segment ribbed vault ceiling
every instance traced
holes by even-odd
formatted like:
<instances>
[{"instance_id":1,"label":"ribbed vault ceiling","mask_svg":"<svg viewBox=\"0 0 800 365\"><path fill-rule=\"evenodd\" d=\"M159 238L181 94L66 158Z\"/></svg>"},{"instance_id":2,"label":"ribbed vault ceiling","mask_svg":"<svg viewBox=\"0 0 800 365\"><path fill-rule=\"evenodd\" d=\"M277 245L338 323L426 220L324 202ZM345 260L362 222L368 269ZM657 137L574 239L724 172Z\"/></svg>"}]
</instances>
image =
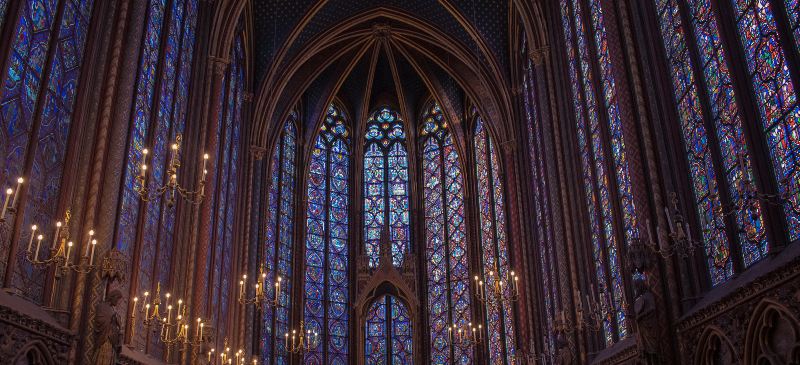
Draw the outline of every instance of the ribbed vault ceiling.
<instances>
[{"instance_id":1,"label":"ribbed vault ceiling","mask_svg":"<svg viewBox=\"0 0 800 365\"><path fill-rule=\"evenodd\" d=\"M458 115L463 111L465 97L477 101L484 117L491 122L509 119L511 107L509 92L509 16L510 2L497 0L452 1L446 0L391 0L381 1L359 0L332 0L328 1L254 1L253 6L256 135L260 146L268 147L274 138L273 127L283 120L291 108L301 104L304 111L307 139L311 138L329 102L337 98L344 103L355 122L362 121L369 110L381 103L390 103L398 107L406 119L413 119L424 101L431 96L441 103L446 112ZM504 126L496 126L501 134Z\"/></svg>"}]
</instances>

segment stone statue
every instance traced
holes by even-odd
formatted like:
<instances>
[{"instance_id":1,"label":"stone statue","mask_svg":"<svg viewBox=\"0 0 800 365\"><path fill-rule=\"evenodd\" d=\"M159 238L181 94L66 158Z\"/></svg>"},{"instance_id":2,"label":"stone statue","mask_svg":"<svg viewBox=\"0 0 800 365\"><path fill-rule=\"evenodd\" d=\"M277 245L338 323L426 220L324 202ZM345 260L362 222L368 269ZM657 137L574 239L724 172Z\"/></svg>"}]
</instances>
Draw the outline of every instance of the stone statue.
<instances>
[{"instance_id":1,"label":"stone statue","mask_svg":"<svg viewBox=\"0 0 800 365\"><path fill-rule=\"evenodd\" d=\"M659 342L658 344L659 321L656 309L656 305L655 298L648 285L644 275L634 275L634 285L635 299L633 305L633 315L638 330L637 334L641 360L645 364L657 364L658 363Z\"/></svg>"},{"instance_id":2,"label":"stone statue","mask_svg":"<svg viewBox=\"0 0 800 365\"><path fill-rule=\"evenodd\" d=\"M573 355L568 340L563 332L559 332L556 336L555 339L556 355L555 364L560 365L568 365L573 364Z\"/></svg>"},{"instance_id":3,"label":"stone statue","mask_svg":"<svg viewBox=\"0 0 800 365\"><path fill-rule=\"evenodd\" d=\"M105 300L97 305L95 313L94 322L96 341L96 347L92 362L95 365L113 365L117 364L120 354L122 341L122 329L119 315L115 309L122 297L120 290L112 290L107 296Z\"/></svg>"}]
</instances>

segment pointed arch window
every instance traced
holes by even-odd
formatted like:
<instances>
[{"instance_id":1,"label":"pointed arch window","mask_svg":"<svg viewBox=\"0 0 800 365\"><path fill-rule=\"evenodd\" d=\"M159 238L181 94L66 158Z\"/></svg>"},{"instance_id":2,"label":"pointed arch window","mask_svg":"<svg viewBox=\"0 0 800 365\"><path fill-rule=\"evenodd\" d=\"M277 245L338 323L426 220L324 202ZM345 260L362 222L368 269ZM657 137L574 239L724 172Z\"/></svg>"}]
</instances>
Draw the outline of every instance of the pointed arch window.
<instances>
[{"instance_id":1,"label":"pointed arch window","mask_svg":"<svg viewBox=\"0 0 800 365\"><path fill-rule=\"evenodd\" d=\"M215 337L220 347L231 329L226 325L229 321L236 298L230 294L235 290L234 284L236 279L233 274L234 231L236 206L238 195L241 141L242 107L244 99L244 55L241 32L235 38L231 58L231 65L224 79L225 88L221 101L219 126L217 131L219 144L216 158L218 170L209 173L209 181L213 181L212 186L213 195L205 197L214 201L211 229L211 253L207 267L210 299L209 307L205 308L206 318L210 318L217 332Z\"/></svg>"},{"instance_id":2,"label":"pointed arch window","mask_svg":"<svg viewBox=\"0 0 800 365\"><path fill-rule=\"evenodd\" d=\"M391 295L385 295L373 302L368 309L365 323L366 329L365 348L367 365L408 365L413 364L413 336L410 313L407 305L397 298Z\"/></svg>"},{"instance_id":3,"label":"pointed arch window","mask_svg":"<svg viewBox=\"0 0 800 365\"><path fill-rule=\"evenodd\" d=\"M349 357L349 263L349 245L350 157L350 136L346 118L341 109L331 103L317 137L311 156L307 186L308 202L306 224L304 315L306 327L320 334L320 340L317 346L306 352L303 364L347 364Z\"/></svg>"},{"instance_id":4,"label":"pointed arch window","mask_svg":"<svg viewBox=\"0 0 800 365\"><path fill-rule=\"evenodd\" d=\"M506 277L511 272L507 233L503 178L501 172L500 160L495 143L482 119L473 107L472 116L475 121L474 147L480 223L479 236L482 252L483 277L487 278L486 286L496 285L491 281L497 277ZM488 333L488 343L489 359L491 364L513 364L515 352L515 325L512 305L507 302L502 304L494 302L486 304L486 326ZM490 271L500 274L492 276L488 275Z\"/></svg>"},{"instance_id":5,"label":"pointed arch window","mask_svg":"<svg viewBox=\"0 0 800 365\"><path fill-rule=\"evenodd\" d=\"M264 247L264 265L266 276L265 282L273 283L281 278L281 290L278 306L263 309L262 355L264 364L286 364L290 360L285 347L281 345L284 334L290 331L289 320L292 288L293 232L294 234L297 140L297 114L293 110L285 122L272 155L268 196L268 205L267 222ZM267 294L270 299L274 297L275 286L270 286Z\"/></svg>"},{"instance_id":6,"label":"pointed arch window","mask_svg":"<svg viewBox=\"0 0 800 365\"><path fill-rule=\"evenodd\" d=\"M542 288L545 319L544 327L546 332L544 353L555 353L554 342L554 328L555 312L559 302L556 261L550 203L543 131L544 127L541 118L537 90L538 84L533 63L528 56L528 46L523 35L522 53L523 59L527 60L523 75L523 103L525 110L527 133L527 143L530 162L531 182L535 218L536 240L538 248Z\"/></svg>"},{"instance_id":7,"label":"pointed arch window","mask_svg":"<svg viewBox=\"0 0 800 365\"><path fill-rule=\"evenodd\" d=\"M375 111L368 120L367 124L364 160L364 222L366 253L369 258L369 267L374 268L378 266L380 255L380 236L385 224L389 225L392 263L396 266L402 265L403 257L410 248L408 160L403 122L396 111L385 106Z\"/></svg>"},{"instance_id":8,"label":"pointed arch window","mask_svg":"<svg viewBox=\"0 0 800 365\"><path fill-rule=\"evenodd\" d=\"M560 0L560 7L568 61L568 69L573 98L573 103L586 199L593 259L601 306L604 314L603 328L607 346L627 336L624 291L619 251L621 243L638 238L638 233L622 129L620 114L600 1L594 0ZM622 227L617 227L617 215L621 217ZM619 208L615 206L614 196L618 196Z\"/></svg>"},{"instance_id":9,"label":"pointed arch window","mask_svg":"<svg viewBox=\"0 0 800 365\"><path fill-rule=\"evenodd\" d=\"M754 138L763 138L766 144L778 188L784 199L783 208L790 240L800 239L800 191L796 182L800 177L800 149L791 136L797 133L796 120L800 119L800 105L798 95L786 57L786 52L797 52L797 37L794 44L780 42L780 32L797 33L797 0L767 0L734 0L713 4L708 0L653 0L666 56L669 62L671 79L698 212L711 284L716 285L728 280L737 268L736 261L745 269L765 257L772 243L767 240L762 201L749 198L746 189L755 186L756 177L753 167L755 153L746 135L746 115L740 109L751 100L758 112L763 135ZM739 32L726 44L720 30L720 23L731 22ZM737 85L738 79L733 75L735 67L742 67L750 78L743 87ZM788 23L784 27L774 12L788 10ZM720 15L720 9L731 6L735 20ZM726 227L724 216L730 210L735 218L732 227ZM747 65L731 63L739 55L743 55Z\"/></svg>"},{"instance_id":10,"label":"pointed arch window","mask_svg":"<svg viewBox=\"0 0 800 365\"><path fill-rule=\"evenodd\" d=\"M464 184L459 156L447 123L438 103L432 102L426 106L423 114L421 132L423 152L424 204L425 211L426 267L428 286L428 313L430 329L431 362L441 364L471 362L473 354L466 348L448 345L448 327L455 325L459 328L466 328L468 324L472 323L470 311L469 268L467 249L464 204Z\"/></svg>"},{"instance_id":11,"label":"pointed arch window","mask_svg":"<svg viewBox=\"0 0 800 365\"><path fill-rule=\"evenodd\" d=\"M94 1L41 0L18 2L16 9L5 0L0 0L0 31L5 22L11 22L7 28L11 34L0 34L8 43L0 46L0 68L0 152L0 186L14 186L18 176L24 176L27 186L17 204L18 210L15 216L23 219L22 227L29 227L33 224L50 224L65 214L57 211L61 183L71 130L75 99L79 92L78 85ZM43 302L44 274L38 275L26 260L8 257L13 231L0 235L0 280L22 292L24 296L38 303ZM28 239L18 234L18 248Z\"/></svg>"}]
</instances>

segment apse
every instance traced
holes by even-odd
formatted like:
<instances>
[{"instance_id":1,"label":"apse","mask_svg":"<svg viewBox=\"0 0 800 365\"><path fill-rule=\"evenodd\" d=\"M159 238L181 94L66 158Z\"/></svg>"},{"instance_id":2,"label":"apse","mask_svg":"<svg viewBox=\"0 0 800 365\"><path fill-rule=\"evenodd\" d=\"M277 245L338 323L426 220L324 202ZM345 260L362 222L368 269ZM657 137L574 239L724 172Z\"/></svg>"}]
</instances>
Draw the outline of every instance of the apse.
<instances>
[{"instance_id":1,"label":"apse","mask_svg":"<svg viewBox=\"0 0 800 365\"><path fill-rule=\"evenodd\" d=\"M800 363L800 158L800 7L797 0L94 0L0 0L0 345L0 363L102 365L284 365L787 364Z\"/></svg>"}]
</instances>

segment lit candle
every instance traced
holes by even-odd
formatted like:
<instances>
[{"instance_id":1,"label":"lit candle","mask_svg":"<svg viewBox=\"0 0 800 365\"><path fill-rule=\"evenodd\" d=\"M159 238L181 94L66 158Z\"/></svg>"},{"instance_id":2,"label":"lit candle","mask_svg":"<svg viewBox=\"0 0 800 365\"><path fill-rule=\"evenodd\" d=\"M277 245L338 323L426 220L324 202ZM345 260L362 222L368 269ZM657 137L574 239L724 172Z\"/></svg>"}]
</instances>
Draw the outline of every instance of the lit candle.
<instances>
[{"instance_id":1,"label":"lit candle","mask_svg":"<svg viewBox=\"0 0 800 365\"><path fill-rule=\"evenodd\" d=\"M207 162L209 158L209 154L206 153L203 155L202 170L205 173Z\"/></svg>"},{"instance_id":2,"label":"lit candle","mask_svg":"<svg viewBox=\"0 0 800 365\"><path fill-rule=\"evenodd\" d=\"M57 245L58 237L62 226L62 222L58 221L56 224L56 228L55 230L53 242L51 250L55 250Z\"/></svg>"},{"instance_id":3,"label":"lit candle","mask_svg":"<svg viewBox=\"0 0 800 365\"><path fill-rule=\"evenodd\" d=\"M89 256L90 250L91 242L95 233L93 229L90 229L88 233L88 238L85 251L84 256L87 257Z\"/></svg>"},{"instance_id":4,"label":"lit candle","mask_svg":"<svg viewBox=\"0 0 800 365\"><path fill-rule=\"evenodd\" d=\"M38 235L37 239L36 252L35 250L34 262L37 261L38 261L39 251L40 251L41 243L44 237L42 236L44 235Z\"/></svg>"},{"instance_id":5,"label":"lit candle","mask_svg":"<svg viewBox=\"0 0 800 365\"><path fill-rule=\"evenodd\" d=\"M279 298L281 287L281 282L282 278L278 276L276 284L275 296L274 301L275 299L275 303L277 303L279 302Z\"/></svg>"},{"instance_id":6,"label":"lit candle","mask_svg":"<svg viewBox=\"0 0 800 365\"><path fill-rule=\"evenodd\" d=\"M146 166L147 159L147 156L149 152L149 150L145 148L142 152L143 156L142 159L142 163L140 172L140 176L145 177L146 175L147 164Z\"/></svg>"},{"instance_id":7,"label":"lit candle","mask_svg":"<svg viewBox=\"0 0 800 365\"><path fill-rule=\"evenodd\" d=\"M167 305L168 313L168 314L165 320L166 323L170 323L171 319L171 312L173 307L171 306L173 305Z\"/></svg>"},{"instance_id":8,"label":"lit candle","mask_svg":"<svg viewBox=\"0 0 800 365\"><path fill-rule=\"evenodd\" d=\"M240 288L240 292L239 297L240 301L243 300L244 292L244 280L240 280L239 284Z\"/></svg>"},{"instance_id":9,"label":"lit candle","mask_svg":"<svg viewBox=\"0 0 800 365\"><path fill-rule=\"evenodd\" d=\"M68 248L67 249L67 253L65 259L64 267L67 267L68 263L69 264L72 246L73 246L73 242L71 241L70 240L67 244Z\"/></svg>"},{"instance_id":10,"label":"lit candle","mask_svg":"<svg viewBox=\"0 0 800 365\"><path fill-rule=\"evenodd\" d=\"M285 333L285 347L287 350L288 352L289 347L288 338L289 334L287 333L289 332Z\"/></svg>"},{"instance_id":11,"label":"lit candle","mask_svg":"<svg viewBox=\"0 0 800 365\"><path fill-rule=\"evenodd\" d=\"M178 303L177 311L180 315L181 311L182 303L182 299L180 299L179 298Z\"/></svg>"},{"instance_id":12,"label":"lit candle","mask_svg":"<svg viewBox=\"0 0 800 365\"><path fill-rule=\"evenodd\" d=\"M133 300L133 307L131 313L131 318L135 318L137 316L135 315L138 302L138 297L134 297Z\"/></svg>"},{"instance_id":13,"label":"lit candle","mask_svg":"<svg viewBox=\"0 0 800 365\"><path fill-rule=\"evenodd\" d=\"M17 180L17 184L12 201L11 207L14 208L16 205L18 199L21 186L25 180L21 177L20 176Z\"/></svg>"},{"instance_id":14,"label":"lit candle","mask_svg":"<svg viewBox=\"0 0 800 365\"><path fill-rule=\"evenodd\" d=\"M197 340L202 341L203 337L203 335L204 323L200 323L200 326L199 339Z\"/></svg>"},{"instance_id":15,"label":"lit candle","mask_svg":"<svg viewBox=\"0 0 800 365\"><path fill-rule=\"evenodd\" d=\"M91 242L91 248L89 264L90 266L93 265L93 260L95 252L95 248L97 243L97 240L93 239Z\"/></svg>"},{"instance_id":16,"label":"lit candle","mask_svg":"<svg viewBox=\"0 0 800 365\"><path fill-rule=\"evenodd\" d=\"M6 198L5 198L3 206L2 211L0 214L0 220L4 219L9 202L12 194L13 194L13 190L9 187L6 191Z\"/></svg>"},{"instance_id":17,"label":"lit candle","mask_svg":"<svg viewBox=\"0 0 800 365\"><path fill-rule=\"evenodd\" d=\"M35 224L31 226L31 234L29 242L27 248L27 252L30 253L31 253L32 246L33 240L35 236L36 230L39 228Z\"/></svg>"}]
</instances>

